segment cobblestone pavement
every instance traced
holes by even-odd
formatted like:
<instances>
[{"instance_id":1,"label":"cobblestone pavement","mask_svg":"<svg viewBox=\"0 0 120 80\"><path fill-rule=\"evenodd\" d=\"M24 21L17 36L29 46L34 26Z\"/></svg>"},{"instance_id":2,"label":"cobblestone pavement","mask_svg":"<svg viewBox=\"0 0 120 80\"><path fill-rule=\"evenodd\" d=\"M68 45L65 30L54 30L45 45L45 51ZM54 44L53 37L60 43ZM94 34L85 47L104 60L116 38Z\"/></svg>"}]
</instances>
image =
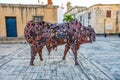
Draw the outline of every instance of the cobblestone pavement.
<instances>
[{"instance_id":1,"label":"cobblestone pavement","mask_svg":"<svg viewBox=\"0 0 120 80\"><path fill-rule=\"evenodd\" d=\"M34 62L35 64L35 66L31 66L29 65L30 59L30 48L28 44L0 44L0 80L120 80L120 38L117 37L113 38L115 37L110 38L98 37L96 42L92 43L93 44L90 43L82 45L79 51L78 52L78 59L79 65L74 65L74 58L72 53L71 50L69 52L67 56L65 61L62 61L62 58L64 49L64 45L60 46L59 46L57 51L53 50L50 56L48 56L48 53L45 47L43 50L43 55L44 61L39 61L39 58L37 54L36 58Z\"/></svg>"}]
</instances>

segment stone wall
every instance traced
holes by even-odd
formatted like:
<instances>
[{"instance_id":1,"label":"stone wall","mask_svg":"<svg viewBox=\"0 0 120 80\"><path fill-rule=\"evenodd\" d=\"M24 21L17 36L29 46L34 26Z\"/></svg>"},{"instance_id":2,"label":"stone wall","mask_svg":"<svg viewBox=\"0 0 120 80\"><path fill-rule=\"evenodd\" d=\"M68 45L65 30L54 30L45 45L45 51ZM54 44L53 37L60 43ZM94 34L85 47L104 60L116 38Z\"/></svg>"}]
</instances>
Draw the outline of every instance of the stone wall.
<instances>
[{"instance_id":1,"label":"stone wall","mask_svg":"<svg viewBox=\"0 0 120 80\"><path fill-rule=\"evenodd\" d=\"M14 17L16 18L16 22L17 32L18 37L20 37L24 35L24 28L28 21L33 19L33 16L43 16L43 20L54 23L57 23L57 12L58 6L48 5L37 5L39 4L35 5L31 5L19 4L0 4L0 37L6 37L6 17Z\"/></svg>"}]
</instances>

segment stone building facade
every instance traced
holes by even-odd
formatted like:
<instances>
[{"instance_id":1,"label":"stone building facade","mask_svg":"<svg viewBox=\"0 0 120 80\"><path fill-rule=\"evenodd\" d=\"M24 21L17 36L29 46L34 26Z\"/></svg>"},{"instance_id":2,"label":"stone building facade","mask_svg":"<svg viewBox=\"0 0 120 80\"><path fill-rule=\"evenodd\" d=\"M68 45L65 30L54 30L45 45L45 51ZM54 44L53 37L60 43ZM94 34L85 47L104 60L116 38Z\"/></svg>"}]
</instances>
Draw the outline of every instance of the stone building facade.
<instances>
[{"instance_id":1,"label":"stone building facade","mask_svg":"<svg viewBox=\"0 0 120 80\"><path fill-rule=\"evenodd\" d=\"M79 12L80 13L77 13L76 17L83 25L87 26L91 25L90 26L94 28L96 33L99 34L106 34L104 33L109 34L116 34L120 33L120 4L98 4L94 5L84 10Z\"/></svg>"},{"instance_id":2,"label":"stone building facade","mask_svg":"<svg viewBox=\"0 0 120 80\"><path fill-rule=\"evenodd\" d=\"M88 7L80 6L74 6L73 8L70 2L67 2L67 10L64 14L64 16L68 14L72 15L75 19L76 14L81 11L87 8Z\"/></svg>"},{"instance_id":3,"label":"stone building facade","mask_svg":"<svg viewBox=\"0 0 120 80\"><path fill-rule=\"evenodd\" d=\"M0 37L23 37L24 35L24 28L28 21L32 20L32 19L36 21L38 21L42 20L54 23L57 23L57 14L58 6L56 6L52 5L52 1L51 3L52 0L48 0L48 4L44 5L40 5L36 4L36 5L31 4L33 5L25 4L0 4Z\"/></svg>"}]
</instances>

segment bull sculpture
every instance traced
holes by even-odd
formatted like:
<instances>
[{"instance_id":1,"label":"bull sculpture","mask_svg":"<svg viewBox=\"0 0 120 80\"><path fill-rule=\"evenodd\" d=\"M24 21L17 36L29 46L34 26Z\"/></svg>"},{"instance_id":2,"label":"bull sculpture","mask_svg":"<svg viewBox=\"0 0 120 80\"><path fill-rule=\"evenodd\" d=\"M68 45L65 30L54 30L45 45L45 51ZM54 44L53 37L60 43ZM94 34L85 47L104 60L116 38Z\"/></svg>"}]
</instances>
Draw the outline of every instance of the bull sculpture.
<instances>
[{"instance_id":1,"label":"bull sculpture","mask_svg":"<svg viewBox=\"0 0 120 80\"><path fill-rule=\"evenodd\" d=\"M41 61L43 60L42 55L42 50L45 45L47 49L49 54L49 56L52 49L57 49L58 44L59 45L61 45L65 44L65 48L63 58L64 61L65 59L65 58L69 49L71 49L74 55L75 60L75 64L78 65L77 58L77 51L79 48L81 44L86 43L93 43L91 42L95 41L95 32L93 28L91 26L87 27L83 26L81 23L76 20L71 21L71 22L59 24L55 24L43 21L35 22L32 20L28 22L24 30L24 33L26 41L30 44L31 48L31 58L30 65L34 65L34 62L33 64L36 54L39 53L39 56Z\"/></svg>"}]
</instances>

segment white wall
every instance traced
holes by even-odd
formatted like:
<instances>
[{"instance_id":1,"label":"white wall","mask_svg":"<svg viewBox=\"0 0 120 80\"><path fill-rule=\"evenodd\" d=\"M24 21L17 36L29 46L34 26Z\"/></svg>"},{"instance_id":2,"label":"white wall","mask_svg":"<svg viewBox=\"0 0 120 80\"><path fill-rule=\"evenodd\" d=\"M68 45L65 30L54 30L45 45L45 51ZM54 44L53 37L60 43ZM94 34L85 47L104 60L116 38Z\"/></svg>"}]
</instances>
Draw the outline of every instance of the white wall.
<instances>
[{"instance_id":1,"label":"white wall","mask_svg":"<svg viewBox=\"0 0 120 80\"><path fill-rule=\"evenodd\" d=\"M87 27L89 26L87 25L91 25L91 28L92 26L95 30L96 33L97 28L96 30L97 26L97 22L98 22L96 18L96 16L97 16L95 7L92 7L90 8L80 12L76 15L76 17L82 24L83 25ZM91 19L88 19L88 13L91 13ZM82 21L80 21L80 16L82 16Z\"/></svg>"},{"instance_id":2,"label":"white wall","mask_svg":"<svg viewBox=\"0 0 120 80\"><path fill-rule=\"evenodd\" d=\"M63 23L64 14L63 13L63 8L61 7L59 7L57 13L58 11L57 15L58 13L58 19L57 17L58 23Z\"/></svg>"}]
</instances>

